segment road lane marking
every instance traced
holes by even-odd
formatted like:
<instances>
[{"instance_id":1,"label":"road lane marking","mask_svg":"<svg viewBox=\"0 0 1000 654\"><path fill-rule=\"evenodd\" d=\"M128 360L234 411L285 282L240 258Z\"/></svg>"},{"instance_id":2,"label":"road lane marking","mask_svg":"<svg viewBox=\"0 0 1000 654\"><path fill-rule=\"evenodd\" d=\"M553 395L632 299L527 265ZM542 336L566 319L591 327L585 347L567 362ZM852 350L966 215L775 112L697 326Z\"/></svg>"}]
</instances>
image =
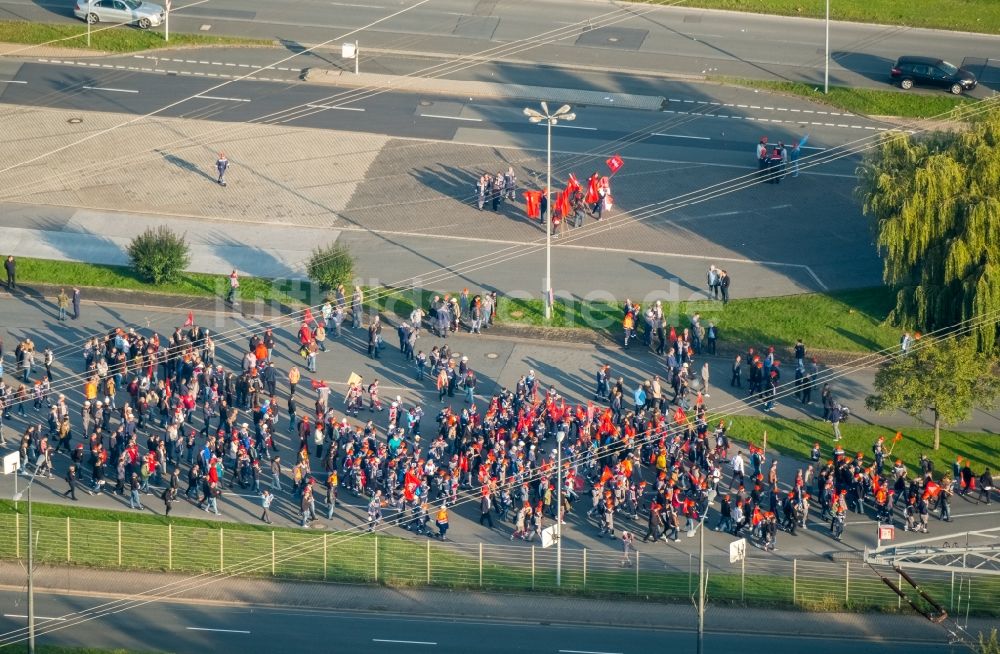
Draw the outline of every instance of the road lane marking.
<instances>
[{"instance_id":1,"label":"road lane marking","mask_svg":"<svg viewBox=\"0 0 1000 654\"><path fill-rule=\"evenodd\" d=\"M201 99L214 100L224 101L243 102L250 102L250 99L242 98L223 97L215 96L202 95L198 95L193 97Z\"/></svg>"},{"instance_id":2,"label":"road lane marking","mask_svg":"<svg viewBox=\"0 0 1000 654\"><path fill-rule=\"evenodd\" d=\"M381 639L373 638L372 641L374 642L385 643L404 644L423 645L436 646L437 642L423 641L399 640L385 639Z\"/></svg>"},{"instance_id":3,"label":"road lane marking","mask_svg":"<svg viewBox=\"0 0 1000 654\"><path fill-rule=\"evenodd\" d=\"M101 87L83 86L82 88L86 90L113 92L128 93L133 94L137 94L140 92L137 90L124 89L105 87Z\"/></svg>"},{"instance_id":4,"label":"road lane marking","mask_svg":"<svg viewBox=\"0 0 1000 654\"><path fill-rule=\"evenodd\" d=\"M552 127L591 131L597 131L597 128L592 127L569 125L557 124ZM540 122L539 125L543 125Z\"/></svg>"},{"instance_id":5,"label":"road lane marking","mask_svg":"<svg viewBox=\"0 0 1000 654\"><path fill-rule=\"evenodd\" d=\"M340 110L362 112L366 111L365 108L330 105L310 104L305 105L309 108L320 109L327 109Z\"/></svg>"},{"instance_id":6,"label":"road lane marking","mask_svg":"<svg viewBox=\"0 0 1000 654\"><path fill-rule=\"evenodd\" d=\"M656 136L678 138L684 139L707 140L711 140L710 137L683 135L671 134L654 132L650 135Z\"/></svg>"},{"instance_id":7,"label":"road lane marking","mask_svg":"<svg viewBox=\"0 0 1000 654\"><path fill-rule=\"evenodd\" d=\"M245 630L219 629L213 628L186 627L187 630L210 632L232 633L243 634L249 634L252 632Z\"/></svg>"},{"instance_id":8,"label":"road lane marking","mask_svg":"<svg viewBox=\"0 0 1000 654\"><path fill-rule=\"evenodd\" d=\"M0 80L0 83L15 84L25 84L29 83L27 81L15 80Z\"/></svg>"},{"instance_id":9,"label":"road lane marking","mask_svg":"<svg viewBox=\"0 0 1000 654\"><path fill-rule=\"evenodd\" d=\"M429 114L421 114L421 117L425 117L434 118L454 120L473 122L482 122L481 118L464 117Z\"/></svg>"},{"instance_id":10,"label":"road lane marking","mask_svg":"<svg viewBox=\"0 0 1000 654\"><path fill-rule=\"evenodd\" d=\"M66 618L56 617L34 616L36 620L61 621L66 621ZM3 614L3 617L10 618L18 618L27 619L28 615L14 614Z\"/></svg>"}]
</instances>

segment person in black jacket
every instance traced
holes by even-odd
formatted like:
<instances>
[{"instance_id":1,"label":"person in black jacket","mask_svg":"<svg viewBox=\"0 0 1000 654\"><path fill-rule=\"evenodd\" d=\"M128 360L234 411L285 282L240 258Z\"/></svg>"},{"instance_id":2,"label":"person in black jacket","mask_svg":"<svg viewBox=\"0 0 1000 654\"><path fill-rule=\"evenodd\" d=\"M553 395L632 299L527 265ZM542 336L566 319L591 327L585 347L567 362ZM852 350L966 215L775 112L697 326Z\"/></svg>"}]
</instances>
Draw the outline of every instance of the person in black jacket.
<instances>
[{"instance_id":1,"label":"person in black jacket","mask_svg":"<svg viewBox=\"0 0 1000 654\"><path fill-rule=\"evenodd\" d=\"M6 260L4 265L7 277L7 290L10 291L16 290L16 262L13 255L9 255Z\"/></svg>"}]
</instances>

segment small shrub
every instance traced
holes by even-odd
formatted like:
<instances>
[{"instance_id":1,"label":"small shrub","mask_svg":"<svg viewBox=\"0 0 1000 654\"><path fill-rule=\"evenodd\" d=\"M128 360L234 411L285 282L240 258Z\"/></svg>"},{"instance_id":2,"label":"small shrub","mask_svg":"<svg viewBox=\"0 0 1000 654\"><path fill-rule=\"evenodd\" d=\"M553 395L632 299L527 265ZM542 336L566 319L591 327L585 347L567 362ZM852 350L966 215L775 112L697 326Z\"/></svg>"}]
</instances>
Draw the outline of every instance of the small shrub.
<instances>
[{"instance_id":1,"label":"small shrub","mask_svg":"<svg viewBox=\"0 0 1000 654\"><path fill-rule=\"evenodd\" d=\"M190 251L184 235L178 235L164 225L155 229L150 228L132 240L127 249L132 267L144 281L156 284L174 282L190 263Z\"/></svg>"},{"instance_id":2,"label":"small shrub","mask_svg":"<svg viewBox=\"0 0 1000 654\"><path fill-rule=\"evenodd\" d=\"M318 247L313 251L307 264L307 273L310 279L325 289L335 289L338 284L350 285L354 278L354 259L347 246L339 243L333 243L329 245Z\"/></svg>"}]
</instances>

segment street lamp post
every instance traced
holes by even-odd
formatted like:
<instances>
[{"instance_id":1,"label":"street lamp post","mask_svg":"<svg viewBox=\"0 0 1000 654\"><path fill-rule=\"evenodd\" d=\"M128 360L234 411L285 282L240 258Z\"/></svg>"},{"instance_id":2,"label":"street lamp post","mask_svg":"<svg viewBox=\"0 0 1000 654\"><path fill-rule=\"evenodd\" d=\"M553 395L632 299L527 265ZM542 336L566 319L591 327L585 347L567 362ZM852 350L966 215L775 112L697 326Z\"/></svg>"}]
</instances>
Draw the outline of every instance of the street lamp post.
<instances>
[{"instance_id":1,"label":"street lamp post","mask_svg":"<svg viewBox=\"0 0 1000 654\"><path fill-rule=\"evenodd\" d=\"M557 562L556 579L557 587L561 587L561 528L563 520L562 517L562 494L563 490L561 458L562 452L562 443L565 437L565 432L561 428L556 432L557 452L557 501L556 524L556 546Z\"/></svg>"},{"instance_id":2,"label":"street lamp post","mask_svg":"<svg viewBox=\"0 0 1000 654\"><path fill-rule=\"evenodd\" d=\"M552 126L558 124L558 120L571 121L576 118L569 105L562 105L555 113L550 113L547 103L543 101L540 104L542 112L526 107L523 112L532 124L539 124L544 121L547 127L547 157L545 198L546 196L546 270L543 284L544 300L544 316L546 320L551 320L553 298L551 280L551 247L552 225L551 176Z\"/></svg>"},{"instance_id":3,"label":"street lamp post","mask_svg":"<svg viewBox=\"0 0 1000 654\"><path fill-rule=\"evenodd\" d=\"M27 609L28 631L28 654L35 654L35 627L33 573L33 522L31 489L37 470L37 466L24 492L16 492L13 497L14 502L18 502L26 491L27 497L27 528L28 532L27 555Z\"/></svg>"},{"instance_id":4,"label":"street lamp post","mask_svg":"<svg viewBox=\"0 0 1000 654\"><path fill-rule=\"evenodd\" d=\"M824 78L824 94L828 94L829 86L829 73L830 51L830 0L826 0L825 5L825 55Z\"/></svg>"}]
</instances>

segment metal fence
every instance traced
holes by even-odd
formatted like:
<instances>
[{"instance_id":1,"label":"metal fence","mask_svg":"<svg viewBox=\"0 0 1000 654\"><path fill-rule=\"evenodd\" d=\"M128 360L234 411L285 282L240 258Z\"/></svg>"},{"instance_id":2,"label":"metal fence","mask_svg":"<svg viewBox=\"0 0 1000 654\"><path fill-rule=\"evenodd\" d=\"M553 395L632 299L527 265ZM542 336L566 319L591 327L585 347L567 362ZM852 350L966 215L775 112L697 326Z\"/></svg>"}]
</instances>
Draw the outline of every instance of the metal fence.
<instances>
[{"instance_id":1,"label":"metal fence","mask_svg":"<svg viewBox=\"0 0 1000 654\"><path fill-rule=\"evenodd\" d=\"M658 601L688 601L697 588L698 557L662 551L655 556L633 551L627 563L620 552L563 548L560 580L557 585L556 551L526 544L496 545L423 541L380 535L239 527L213 528L41 516L33 519L36 562L125 569L256 576L393 585L554 592L599 596L625 596ZM706 556L709 603L750 606L791 607L821 611L897 611L906 604L863 563L780 559L770 555L754 557L752 552L742 564L730 564L727 556ZM924 589L951 611L1000 616L1000 577L961 572L913 571ZM26 520L20 513L0 513L0 558L26 558L28 538ZM878 570L896 582L898 574L888 567Z\"/></svg>"}]
</instances>

